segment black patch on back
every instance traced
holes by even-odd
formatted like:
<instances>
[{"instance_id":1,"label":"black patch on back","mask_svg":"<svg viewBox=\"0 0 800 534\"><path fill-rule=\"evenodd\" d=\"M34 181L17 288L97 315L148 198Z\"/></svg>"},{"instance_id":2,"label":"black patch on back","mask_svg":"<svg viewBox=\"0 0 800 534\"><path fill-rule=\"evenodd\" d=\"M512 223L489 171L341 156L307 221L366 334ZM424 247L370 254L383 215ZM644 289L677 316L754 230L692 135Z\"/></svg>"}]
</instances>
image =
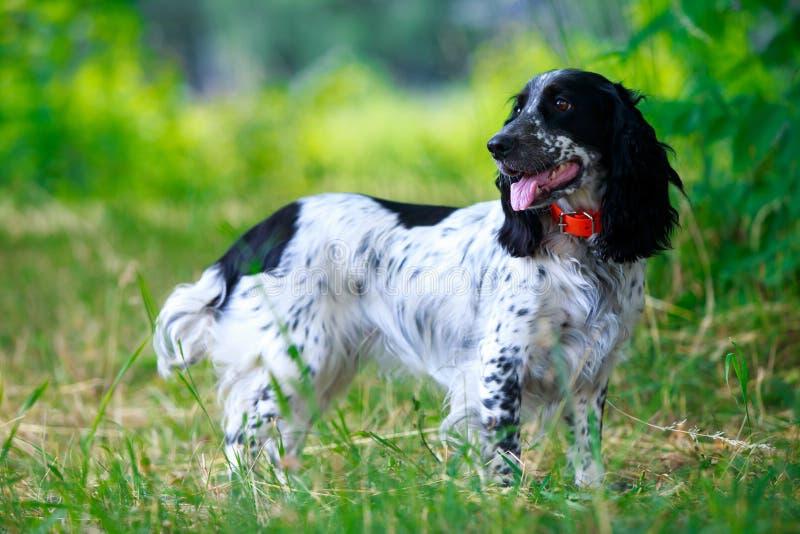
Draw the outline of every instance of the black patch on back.
<instances>
[{"instance_id":1,"label":"black patch on back","mask_svg":"<svg viewBox=\"0 0 800 534\"><path fill-rule=\"evenodd\" d=\"M454 212L459 208L445 206L403 203L373 197L369 197L386 209L396 214L401 225L406 228L411 228L419 226L432 226L437 224Z\"/></svg>"},{"instance_id":2,"label":"black patch on back","mask_svg":"<svg viewBox=\"0 0 800 534\"><path fill-rule=\"evenodd\" d=\"M297 218L299 214L300 206L296 201L283 207L266 219L249 230L233 244L230 248L217 262L225 279L226 291L223 300L209 304L218 308L224 305L241 277L262 272L269 272L277 267L281 260L285 247L295 234Z\"/></svg>"}]
</instances>

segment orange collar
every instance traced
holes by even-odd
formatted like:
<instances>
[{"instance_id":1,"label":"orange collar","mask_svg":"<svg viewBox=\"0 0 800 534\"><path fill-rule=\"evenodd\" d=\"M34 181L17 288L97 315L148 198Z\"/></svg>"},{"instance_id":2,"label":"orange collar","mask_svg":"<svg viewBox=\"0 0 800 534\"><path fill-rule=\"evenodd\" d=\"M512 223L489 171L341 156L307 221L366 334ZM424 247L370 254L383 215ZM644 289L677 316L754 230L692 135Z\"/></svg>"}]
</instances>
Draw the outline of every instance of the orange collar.
<instances>
[{"instance_id":1,"label":"orange collar","mask_svg":"<svg viewBox=\"0 0 800 534\"><path fill-rule=\"evenodd\" d=\"M587 238L602 230L601 219L601 213L597 211L566 212L556 203L552 203L550 207L551 216L560 228L560 232L579 237Z\"/></svg>"}]
</instances>

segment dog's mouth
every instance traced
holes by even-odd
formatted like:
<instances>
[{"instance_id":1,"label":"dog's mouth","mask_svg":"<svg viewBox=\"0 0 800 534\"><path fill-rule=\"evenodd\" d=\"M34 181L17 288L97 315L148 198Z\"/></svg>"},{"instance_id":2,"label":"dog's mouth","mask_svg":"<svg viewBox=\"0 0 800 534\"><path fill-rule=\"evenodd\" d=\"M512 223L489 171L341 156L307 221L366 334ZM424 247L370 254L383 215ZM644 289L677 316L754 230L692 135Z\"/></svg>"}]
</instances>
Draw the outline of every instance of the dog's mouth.
<instances>
[{"instance_id":1,"label":"dog's mouth","mask_svg":"<svg viewBox=\"0 0 800 534\"><path fill-rule=\"evenodd\" d=\"M497 162L501 173L511 178L510 191L510 198L511 206L514 211L523 211L528 209L536 203L550 198L557 192L565 189L577 181L583 167L578 160L572 159L563 161L541 171L533 172L519 171L501 162Z\"/></svg>"}]
</instances>

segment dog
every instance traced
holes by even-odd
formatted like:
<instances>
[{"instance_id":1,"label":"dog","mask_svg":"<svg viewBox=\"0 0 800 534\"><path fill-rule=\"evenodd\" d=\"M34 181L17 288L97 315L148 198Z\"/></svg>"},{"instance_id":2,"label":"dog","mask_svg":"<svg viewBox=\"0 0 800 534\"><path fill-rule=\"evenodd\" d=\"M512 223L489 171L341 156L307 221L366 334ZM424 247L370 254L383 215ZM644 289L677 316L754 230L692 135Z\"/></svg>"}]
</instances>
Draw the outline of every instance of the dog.
<instances>
[{"instance_id":1,"label":"dog","mask_svg":"<svg viewBox=\"0 0 800 534\"><path fill-rule=\"evenodd\" d=\"M296 200L249 230L193 284L178 285L157 317L153 341L162 375L210 357L218 373L227 454L240 459L245 449L266 455L277 467L298 456L312 421L349 384L361 363L370 358L433 378L446 392L450 412L441 425L444 433L455 427L473 429L491 479L512 484L520 461L520 425L524 418L562 415L573 435L567 455L577 486L600 485L605 474L598 453L608 381L643 310L646 259L668 248L678 216L669 199L669 183L683 191L682 181L668 161L669 147L660 141L637 107L640 95L595 73L576 70L555 70L533 77L515 98L510 116L487 144L499 171L496 180L501 199L461 208L401 203L357 194L321 194Z\"/></svg>"}]
</instances>

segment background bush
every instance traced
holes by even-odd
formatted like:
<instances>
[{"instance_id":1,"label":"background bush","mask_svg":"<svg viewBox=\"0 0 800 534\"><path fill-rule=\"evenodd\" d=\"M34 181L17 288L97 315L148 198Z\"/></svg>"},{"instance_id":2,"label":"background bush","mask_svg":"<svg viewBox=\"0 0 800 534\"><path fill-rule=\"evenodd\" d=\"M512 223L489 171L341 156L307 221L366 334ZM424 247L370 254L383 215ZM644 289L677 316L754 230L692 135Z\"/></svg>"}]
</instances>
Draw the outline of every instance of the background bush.
<instances>
[{"instance_id":1,"label":"background bush","mask_svg":"<svg viewBox=\"0 0 800 534\"><path fill-rule=\"evenodd\" d=\"M481 148L507 111L503 101L534 73L567 65L597 70L650 96L642 107L660 135L677 149L676 165L684 178L696 219L713 250L715 282L727 291L733 283L778 288L797 277L800 253L796 239L799 204L793 201L798 184L797 153L798 47L793 45L798 28L798 11L785 2L648 2L629 6L632 33L624 45L605 44L590 35L570 34L566 51L557 53L535 34L523 33L485 44L475 51L467 79L432 91L403 90L352 54L328 55L291 81L245 93L202 98L190 94L173 62L156 56L141 45L142 23L134 10L122 3L80 5L53 1L9 4L1 21L2 51L0 106L0 183L20 198L121 198L163 202L192 202L254 194L284 200L298 194L327 189L347 189L412 198L434 197L460 204L491 196L492 163Z\"/></svg>"}]
</instances>

